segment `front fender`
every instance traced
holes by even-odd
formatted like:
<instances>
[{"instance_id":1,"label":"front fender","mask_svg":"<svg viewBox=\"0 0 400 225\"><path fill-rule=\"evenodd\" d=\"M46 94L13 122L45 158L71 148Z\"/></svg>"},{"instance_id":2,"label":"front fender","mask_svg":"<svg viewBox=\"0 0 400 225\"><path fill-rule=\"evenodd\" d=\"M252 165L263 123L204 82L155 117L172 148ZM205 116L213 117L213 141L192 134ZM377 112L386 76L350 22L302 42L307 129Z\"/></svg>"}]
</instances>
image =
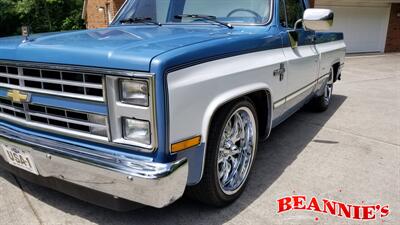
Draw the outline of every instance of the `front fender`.
<instances>
[{"instance_id":1,"label":"front fender","mask_svg":"<svg viewBox=\"0 0 400 225\"><path fill-rule=\"evenodd\" d=\"M271 95L271 90L269 86L265 83L258 83L248 84L248 85L237 87L233 89L225 91L214 98L210 103L204 113L202 121L202 125L201 134L203 143L206 143L208 138L209 126L214 115L220 107L231 101L247 95L259 91L265 91ZM269 124L272 124L272 116L268 119L270 120ZM268 107L269 111L273 108L271 104ZM269 101L270 103L273 101Z\"/></svg>"},{"instance_id":2,"label":"front fender","mask_svg":"<svg viewBox=\"0 0 400 225\"><path fill-rule=\"evenodd\" d=\"M240 97L254 92L263 90L269 93L269 103L272 104L274 90L268 85L270 80L274 81L274 76L266 76L266 74L273 74L273 70L277 67L273 60L262 60L270 58L262 54L266 53L256 53L248 55L227 58L198 65L173 72L167 75L167 79L169 114L169 141L170 145L192 137L201 135L201 145L178 153L177 158L187 158L189 163L189 169L188 184L193 185L199 182L202 176L210 123L215 112L222 106L228 102ZM272 105L266 106L269 110L273 109ZM268 119L272 120L272 110ZM242 63L236 63L240 59ZM280 49L275 51L279 53ZM271 120L268 124L272 124Z\"/></svg>"},{"instance_id":3,"label":"front fender","mask_svg":"<svg viewBox=\"0 0 400 225\"><path fill-rule=\"evenodd\" d=\"M178 159L187 159L189 163L189 168L188 185L194 185L201 181L204 169L204 163L206 155L206 150L209 130L212 119L216 112L223 106L227 103L239 98L255 92L262 91L271 92L267 84L261 83L255 83L242 86L238 87L224 92L215 97L208 105L204 113L201 117L202 123L200 131L201 131L202 143L198 146L176 154ZM268 119L270 120L267 124L272 125L272 102L273 101L269 100L270 105L266 107L270 110ZM266 129L270 130L271 126ZM270 95L267 97L271 97Z\"/></svg>"}]
</instances>

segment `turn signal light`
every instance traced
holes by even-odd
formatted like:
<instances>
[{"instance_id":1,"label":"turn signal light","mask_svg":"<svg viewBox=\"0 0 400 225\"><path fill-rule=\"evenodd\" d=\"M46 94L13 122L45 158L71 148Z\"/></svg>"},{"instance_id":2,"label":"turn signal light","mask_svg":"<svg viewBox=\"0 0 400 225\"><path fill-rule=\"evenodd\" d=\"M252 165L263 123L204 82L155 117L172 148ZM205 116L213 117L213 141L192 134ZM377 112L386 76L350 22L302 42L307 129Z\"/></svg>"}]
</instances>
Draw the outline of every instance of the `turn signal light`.
<instances>
[{"instance_id":1,"label":"turn signal light","mask_svg":"<svg viewBox=\"0 0 400 225\"><path fill-rule=\"evenodd\" d=\"M198 136L181 142L176 143L171 145L171 152L174 153L185 150L192 147L199 145L201 141L201 136Z\"/></svg>"}]
</instances>

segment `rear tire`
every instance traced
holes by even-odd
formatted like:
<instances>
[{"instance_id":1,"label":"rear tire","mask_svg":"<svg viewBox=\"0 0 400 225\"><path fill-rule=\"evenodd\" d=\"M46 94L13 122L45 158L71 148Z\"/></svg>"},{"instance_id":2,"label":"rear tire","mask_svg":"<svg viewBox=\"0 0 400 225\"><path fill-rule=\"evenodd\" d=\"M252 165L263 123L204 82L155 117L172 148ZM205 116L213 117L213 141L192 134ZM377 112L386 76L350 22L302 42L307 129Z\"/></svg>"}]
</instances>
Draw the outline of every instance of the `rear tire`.
<instances>
[{"instance_id":1,"label":"rear tire","mask_svg":"<svg viewBox=\"0 0 400 225\"><path fill-rule=\"evenodd\" d=\"M326 111L329 107L332 97L333 90L333 86L334 72L333 67L331 67L330 72L329 78L323 88L324 88L324 93L320 96L318 96L311 100L310 105L314 111L318 112L322 112Z\"/></svg>"},{"instance_id":2,"label":"rear tire","mask_svg":"<svg viewBox=\"0 0 400 225\"><path fill-rule=\"evenodd\" d=\"M235 201L241 195L245 188L256 153L258 140L258 121L255 106L248 98L229 103L219 110L214 117L210 126L209 135L206 152L206 158L204 164L204 171L202 179L197 185L188 188L188 195L198 201L219 207L225 206Z\"/></svg>"}]
</instances>

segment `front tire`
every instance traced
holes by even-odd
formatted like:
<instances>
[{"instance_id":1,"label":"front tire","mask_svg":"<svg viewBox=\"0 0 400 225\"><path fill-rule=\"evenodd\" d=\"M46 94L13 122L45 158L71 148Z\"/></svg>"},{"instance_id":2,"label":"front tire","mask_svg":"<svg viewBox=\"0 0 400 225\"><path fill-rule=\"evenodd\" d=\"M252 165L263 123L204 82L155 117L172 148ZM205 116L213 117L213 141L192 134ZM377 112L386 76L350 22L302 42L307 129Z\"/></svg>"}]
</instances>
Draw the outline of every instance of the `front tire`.
<instances>
[{"instance_id":1,"label":"front tire","mask_svg":"<svg viewBox=\"0 0 400 225\"><path fill-rule=\"evenodd\" d=\"M215 115L211 124L204 165L204 171L202 179L199 184L189 188L189 195L199 201L208 204L220 207L230 204L238 198L242 193L246 185L251 168L257 151L258 135L258 121L255 107L249 98L231 103L229 103L220 110Z\"/></svg>"}]
</instances>

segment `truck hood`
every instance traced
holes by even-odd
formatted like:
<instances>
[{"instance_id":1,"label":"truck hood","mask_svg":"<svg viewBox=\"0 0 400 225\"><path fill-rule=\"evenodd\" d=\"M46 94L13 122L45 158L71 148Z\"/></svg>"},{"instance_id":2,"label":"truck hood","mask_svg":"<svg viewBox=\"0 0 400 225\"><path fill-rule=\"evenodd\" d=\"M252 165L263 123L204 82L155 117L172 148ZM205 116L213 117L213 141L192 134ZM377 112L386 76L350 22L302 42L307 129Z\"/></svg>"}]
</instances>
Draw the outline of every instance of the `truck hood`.
<instances>
[{"instance_id":1,"label":"truck hood","mask_svg":"<svg viewBox=\"0 0 400 225\"><path fill-rule=\"evenodd\" d=\"M58 64L123 69L141 71L149 71L151 60L155 57L171 50L198 43L228 37L232 34L232 30L214 26L127 26L123 27L114 27L103 29L41 34L31 36L28 42L23 42L23 37L14 37L0 38L0 60L26 61L31 62L51 63Z\"/></svg>"}]
</instances>

